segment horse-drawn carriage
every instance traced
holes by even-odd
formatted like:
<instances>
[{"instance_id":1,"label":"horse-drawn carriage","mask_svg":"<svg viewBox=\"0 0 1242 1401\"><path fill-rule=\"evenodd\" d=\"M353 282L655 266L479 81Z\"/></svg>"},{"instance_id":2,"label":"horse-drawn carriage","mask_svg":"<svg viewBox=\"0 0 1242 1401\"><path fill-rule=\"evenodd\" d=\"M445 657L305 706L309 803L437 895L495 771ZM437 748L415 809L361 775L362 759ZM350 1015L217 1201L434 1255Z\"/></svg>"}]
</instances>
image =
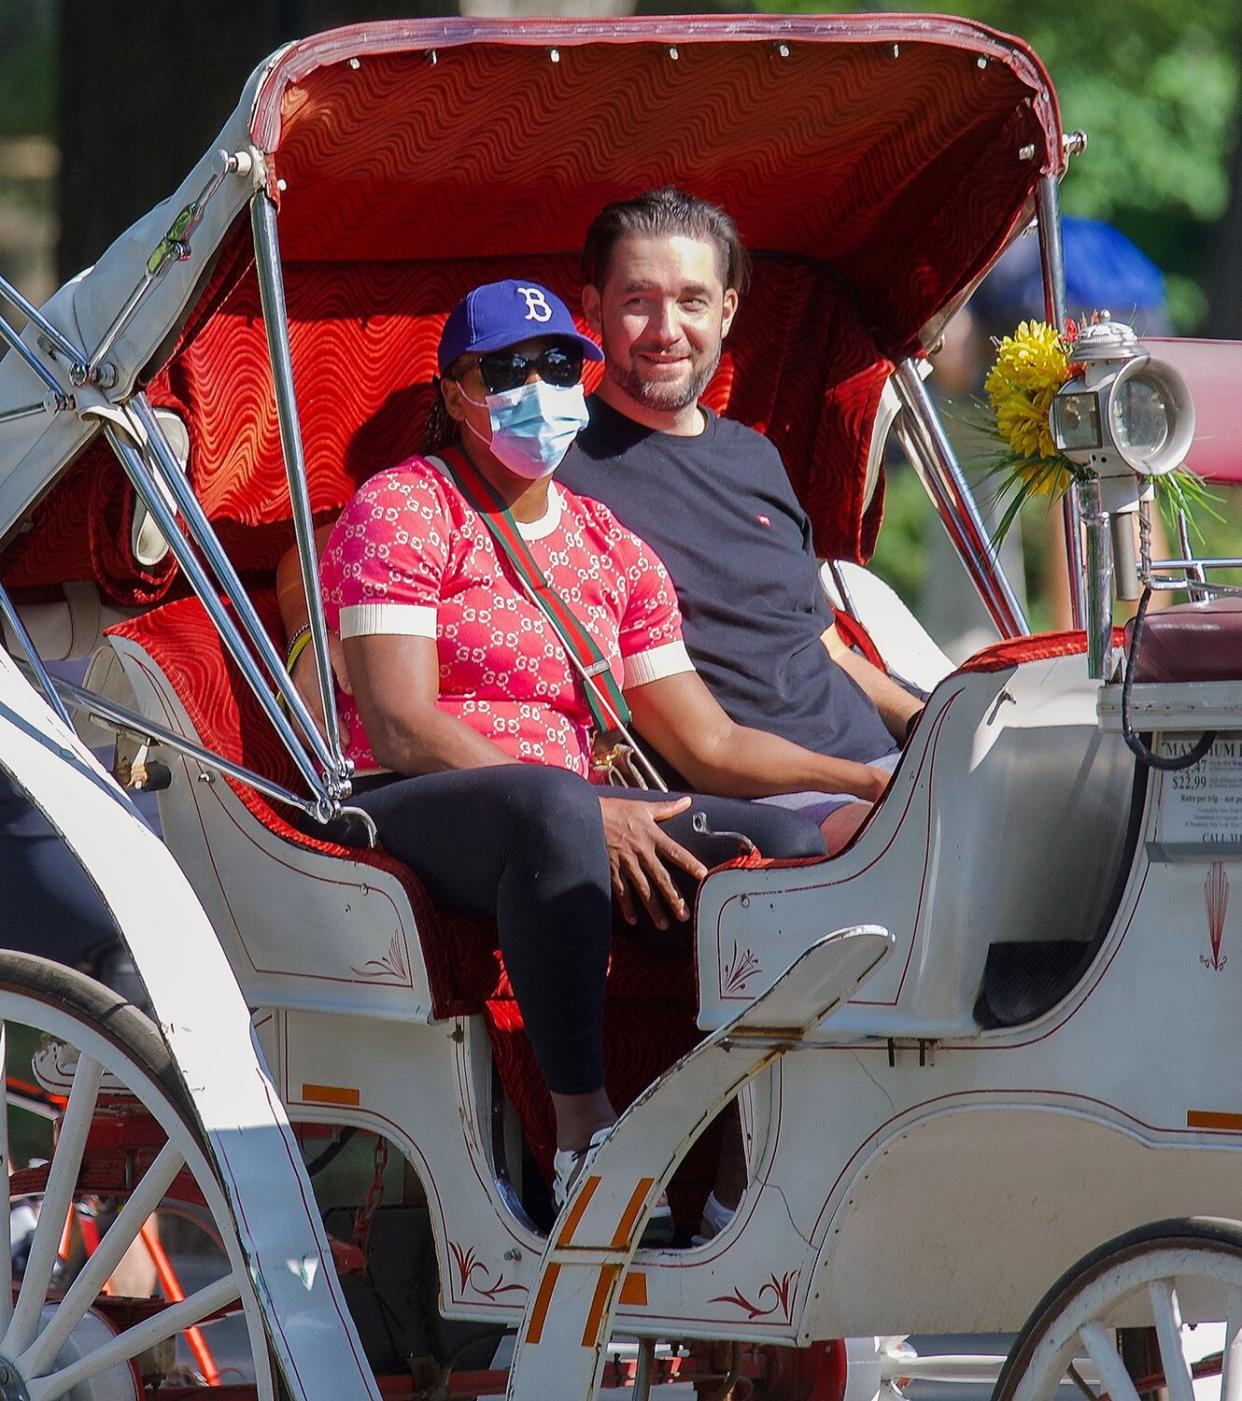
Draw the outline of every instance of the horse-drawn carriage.
<instances>
[{"instance_id":1,"label":"horse-drawn carriage","mask_svg":"<svg viewBox=\"0 0 1242 1401\"><path fill-rule=\"evenodd\" d=\"M1123 659L1110 630L1107 519L1089 490L1069 500L1067 534L1080 632L1031 637L924 386L928 349L1001 252L1037 218L1052 317L1064 319L1056 188L1070 153L1047 74L1023 44L961 20L862 16L839 18L363 25L291 45L258 69L214 148L172 196L38 311L0 284L30 323L0 364L0 597L17 658L0 658L0 764L63 836L112 913L148 989L155 1023L89 980L35 958L0 958L9 1081L0 1221L20 1199L39 1206L18 1270L0 1283L0 1397L186 1396L203 1384L240 1396L480 1396L566 1398L678 1380L706 1395L867 1398L900 1376L973 1375L968 1363L911 1357L894 1335L1022 1331L999 1385L1003 1397L1047 1396L1065 1375L1116 1400L1161 1387L1189 1401L1185 1334L1209 1320L1228 1401L1237 1397L1242 1296L1242 1109L1230 1070L1237 1045L1230 880L1242 850L1242 649L1198 562L1134 563L1143 578L1185 585L1200 602L1168 618L1146 660ZM608 994L608 1086L627 1109L559 1216L546 1198L550 1111L490 929L431 905L415 876L380 848L337 846L319 826L348 806L350 774L332 717L325 620L313 606L310 625L330 724L321 735L284 671L272 571L293 537L311 583L315 531L367 476L416 450L440 326L462 293L486 278L520 272L576 300L580 236L604 199L673 180L722 203L737 217L756 267L707 402L773 437L811 519L840 604L870 619L898 676L927 654L920 628L860 576L881 522L884 447L894 427L1003 639L955 671L944 665L883 802L845 853L810 865L740 859L710 874L698 897L693 965L616 938ZM698 1220L713 1120L738 1098L750 1183L733 1221L707 1243L640 1251L643 1221L666 1186L681 1224ZM113 1281L128 1249L179 1210L196 1216L215 1252L189 1297L130 1298ZM84 747L110 727L123 782L159 791L161 842ZM33 1105L57 1123L48 1163L22 1157L12 1128ZM1237 475L1223 426L1191 452L1201 472ZM229 1315L242 1318L241 1359L214 1366L210 1342ZM51 681L40 657L93 656L84 686ZM1127 470L1110 487L1114 515L1138 508L1145 481ZM1191 768L1163 769L1208 729L1217 733ZM100 1201L112 1218L102 1235L80 1226ZM187 1372L168 1342L185 1338L197 1364Z\"/></svg>"}]
</instances>

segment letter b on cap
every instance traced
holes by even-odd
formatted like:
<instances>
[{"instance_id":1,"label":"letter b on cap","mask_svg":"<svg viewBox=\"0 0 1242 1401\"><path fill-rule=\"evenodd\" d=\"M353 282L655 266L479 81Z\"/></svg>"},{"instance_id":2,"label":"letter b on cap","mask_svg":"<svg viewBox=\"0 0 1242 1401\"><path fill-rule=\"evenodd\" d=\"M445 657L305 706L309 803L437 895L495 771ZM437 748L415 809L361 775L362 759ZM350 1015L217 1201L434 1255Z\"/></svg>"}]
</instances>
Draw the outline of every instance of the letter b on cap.
<instances>
[{"instance_id":1,"label":"letter b on cap","mask_svg":"<svg viewBox=\"0 0 1242 1401\"><path fill-rule=\"evenodd\" d=\"M527 308L526 319L542 323L548 322L552 316L552 309L548 303L542 289L535 287L519 287L515 290L525 298Z\"/></svg>"}]
</instances>

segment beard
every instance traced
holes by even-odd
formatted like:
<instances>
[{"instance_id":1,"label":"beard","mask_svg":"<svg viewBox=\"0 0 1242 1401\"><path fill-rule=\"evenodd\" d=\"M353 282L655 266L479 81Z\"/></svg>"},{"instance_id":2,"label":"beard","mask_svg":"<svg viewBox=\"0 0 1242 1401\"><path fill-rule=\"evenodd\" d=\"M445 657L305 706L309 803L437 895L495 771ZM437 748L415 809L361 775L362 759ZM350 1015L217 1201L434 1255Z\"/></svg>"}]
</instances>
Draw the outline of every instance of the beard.
<instances>
[{"instance_id":1,"label":"beard","mask_svg":"<svg viewBox=\"0 0 1242 1401\"><path fill-rule=\"evenodd\" d=\"M604 340L607 377L636 402L663 412L678 412L695 405L707 387L715 373L721 359L721 346L717 345L714 354L693 368L688 379L679 384L644 379L632 360L628 365L622 365L607 357L608 345Z\"/></svg>"}]
</instances>

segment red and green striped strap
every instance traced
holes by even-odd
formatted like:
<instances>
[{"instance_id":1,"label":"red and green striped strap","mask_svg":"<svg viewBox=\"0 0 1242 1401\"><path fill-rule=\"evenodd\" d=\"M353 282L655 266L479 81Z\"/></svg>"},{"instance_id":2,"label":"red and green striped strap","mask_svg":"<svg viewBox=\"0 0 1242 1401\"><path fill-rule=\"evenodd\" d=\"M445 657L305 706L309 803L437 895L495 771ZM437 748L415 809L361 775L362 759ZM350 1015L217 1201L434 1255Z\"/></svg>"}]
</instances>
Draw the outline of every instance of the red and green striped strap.
<instances>
[{"instance_id":1,"label":"red and green striped strap","mask_svg":"<svg viewBox=\"0 0 1242 1401\"><path fill-rule=\"evenodd\" d=\"M585 698L597 730L601 735L630 723L630 711L610 666L593 639L561 597L547 581L532 555L503 499L460 449L448 446L440 452L465 500L476 510L498 546L554 626L565 647L577 661L584 676Z\"/></svg>"}]
</instances>

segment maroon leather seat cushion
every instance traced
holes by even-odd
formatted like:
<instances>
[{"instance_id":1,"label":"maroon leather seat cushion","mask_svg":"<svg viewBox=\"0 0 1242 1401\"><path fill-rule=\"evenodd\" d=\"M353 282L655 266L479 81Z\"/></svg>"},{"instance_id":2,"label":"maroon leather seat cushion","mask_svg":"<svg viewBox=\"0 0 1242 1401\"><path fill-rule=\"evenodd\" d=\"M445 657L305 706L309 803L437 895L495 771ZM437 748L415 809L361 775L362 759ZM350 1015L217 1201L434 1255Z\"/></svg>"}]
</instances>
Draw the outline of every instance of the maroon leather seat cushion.
<instances>
[{"instance_id":1,"label":"maroon leather seat cushion","mask_svg":"<svg viewBox=\"0 0 1242 1401\"><path fill-rule=\"evenodd\" d=\"M1135 665L1134 680L1138 682L1242 681L1242 598L1224 597L1205 602L1179 605L1146 615ZM1126 646L1130 644L1134 627L1132 621L1126 626Z\"/></svg>"}]
</instances>

